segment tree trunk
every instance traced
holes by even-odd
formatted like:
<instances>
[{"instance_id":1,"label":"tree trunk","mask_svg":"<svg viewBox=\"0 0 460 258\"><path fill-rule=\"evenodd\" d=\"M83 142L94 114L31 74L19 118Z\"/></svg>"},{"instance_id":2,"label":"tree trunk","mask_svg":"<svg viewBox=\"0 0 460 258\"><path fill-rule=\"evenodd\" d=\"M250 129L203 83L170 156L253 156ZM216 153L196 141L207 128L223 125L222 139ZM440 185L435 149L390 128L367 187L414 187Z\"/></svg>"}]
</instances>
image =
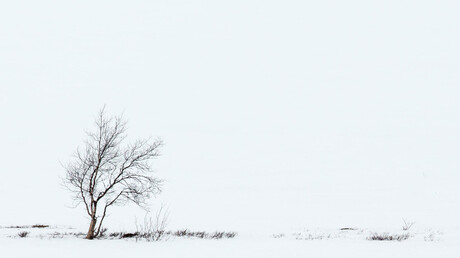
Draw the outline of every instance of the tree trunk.
<instances>
[{"instance_id":1,"label":"tree trunk","mask_svg":"<svg viewBox=\"0 0 460 258\"><path fill-rule=\"evenodd\" d=\"M87 235L86 234L86 239L94 239L95 235L94 236L95 232L95 229L97 221L97 219L96 218L92 218L89 228Z\"/></svg>"}]
</instances>

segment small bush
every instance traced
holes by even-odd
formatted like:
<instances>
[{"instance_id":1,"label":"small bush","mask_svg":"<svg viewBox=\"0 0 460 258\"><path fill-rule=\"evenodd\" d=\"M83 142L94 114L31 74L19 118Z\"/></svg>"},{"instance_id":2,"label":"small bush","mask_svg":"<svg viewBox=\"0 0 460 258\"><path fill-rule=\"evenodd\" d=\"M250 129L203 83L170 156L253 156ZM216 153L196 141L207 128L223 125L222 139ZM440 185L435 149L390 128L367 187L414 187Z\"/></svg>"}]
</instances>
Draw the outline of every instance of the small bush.
<instances>
[{"instance_id":1,"label":"small bush","mask_svg":"<svg viewBox=\"0 0 460 258\"><path fill-rule=\"evenodd\" d=\"M21 226L18 225L14 226L9 226L4 228L14 228L18 229L23 228L29 228L29 226Z\"/></svg>"},{"instance_id":2,"label":"small bush","mask_svg":"<svg viewBox=\"0 0 460 258\"><path fill-rule=\"evenodd\" d=\"M200 238L205 238L207 237L207 233L203 231L199 231L201 232L196 232L192 235L195 237Z\"/></svg>"},{"instance_id":3,"label":"small bush","mask_svg":"<svg viewBox=\"0 0 460 258\"><path fill-rule=\"evenodd\" d=\"M273 234L273 238L281 238L285 237L285 234L281 233L279 234Z\"/></svg>"},{"instance_id":4,"label":"small bush","mask_svg":"<svg viewBox=\"0 0 460 258\"><path fill-rule=\"evenodd\" d=\"M47 228L50 226L48 225L36 224L31 226L33 227L31 228Z\"/></svg>"},{"instance_id":5,"label":"small bush","mask_svg":"<svg viewBox=\"0 0 460 258\"><path fill-rule=\"evenodd\" d=\"M220 239L224 237L225 232L215 232L211 234L210 238L213 239Z\"/></svg>"},{"instance_id":6,"label":"small bush","mask_svg":"<svg viewBox=\"0 0 460 258\"><path fill-rule=\"evenodd\" d=\"M109 236L110 237L114 238L119 237L121 238L122 233L118 232L112 232L114 233L110 233Z\"/></svg>"},{"instance_id":7,"label":"small bush","mask_svg":"<svg viewBox=\"0 0 460 258\"><path fill-rule=\"evenodd\" d=\"M439 236L438 235L437 236L435 232L431 232L431 233L424 237L424 241L430 241L428 242L438 241L440 240Z\"/></svg>"},{"instance_id":8,"label":"small bush","mask_svg":"<svg viewBox=\"0 0 460 258\"><path fill-rule=\"evenodd\" d=\"M49 238L63 238L64 236L65 235L61 233L56 231L56 232L51 233L49 234Z\"/></svg>"},{"instance_id":9,"label":"small bush","mask_svg":"<svg viewBox=\"0 0 460 258\"><path fill-rule=\"evenodd\" d=\"M100 231L99 236L98 234L98 238L104 238L106 235L108 229L106 228L102 228Z\"/></svg>"},{"instance_id":10,"label":"small bush","mask_svg":"<svg viewBox=\"0 0 460 258\"><path fill-rule=\"evenodd\" d=\"M139 238L142 238L148 241L157 241L166 240L168 236L166 229L169 219L169 211L162 206L153 216L149 215L145 215L143 223L136 223L136 230L139 234Z\"/></svg>"},{"instance_id":11,"label":"small bush","mask_svg":"<svg viewBox=\"0 0 460 258\"><path fill-rule=\"evenodd\" d=\"M28 236L29 232L25 231L21 231L23 232L19 232L18 235L20 238L24 238Z\"/></svg>"},{"instance_id":12,"label":"small bush","mask_svg":"<svg viewBox=\"0 0 460 258\"><path fill-rule=\"evenodd\" d=\"M318 240L329 239L333 238L333 235L329 234L317 233L311 232L313 233L303 234L297 234L296 237L297 240Z\"/></svg>"},{"instance_id":13,"label":"small bush","mask_svg":"<svg viewBox=\"0 0 460 258\"><path fill-rule=\"evenodd\" d=\"M403 219L404 225L403 224L402 228L404 231L408 231L415 223L416 222L408 221L405 219Z\"/></svg>"},{"instance_id":14,"label":"small bush","mask_svg":"<svg viewBox=\"0 0 460 258\"><path fill-rule=\"evenodd\" d=\"M81 237L86 235L85 233L79 232L60 232L56 231L51 233L50 234L49 232L48 237L53 239L56 238L73 237ZM42 234L41 237L44 237Z\"/></svg>"},{"instance_id":15,"label":"small bush","mask_svg":"<svg viewBox=\"0 0 460 258\"><path fill-rule=\"evenodd\" d=\"M139 236L139 232L136 232L132 233L122 233L120 237L121 238L130 238L137 237Z\"/></svg>"},{"instance_id":16,"label":"small bush","mask_svg":"<svg viewBox=\"0 0 460 258\"><path fill-rule=\"evenodd\" d=\"M367 237L367 240L382 241L401 241L406 240L411 236L407 233L403 234L395 234L391 235L388 233L374 233L370 235L372 236Z\"/></svg>"},{"instance_id":17,"label":"small bush","mask_svg":"<svg viewBox=\"0 0 460 258\"><path fill-rule=\"evenodd\" d=\"M187 229L183 230L179 230L173 233L175 234L172 234L179 237L183 237L188 235L189 233Z\"/></svg>"},{"instance_id":18,"label":"small bush","mask_svg":"<svg viewBox=\"0 0 460 258\"><path fill-rule=\"evenodd\" d=\"M237 232L226 232L225 235L226 238L233 238L237 236Z\"/></svg>"}]
</instances>

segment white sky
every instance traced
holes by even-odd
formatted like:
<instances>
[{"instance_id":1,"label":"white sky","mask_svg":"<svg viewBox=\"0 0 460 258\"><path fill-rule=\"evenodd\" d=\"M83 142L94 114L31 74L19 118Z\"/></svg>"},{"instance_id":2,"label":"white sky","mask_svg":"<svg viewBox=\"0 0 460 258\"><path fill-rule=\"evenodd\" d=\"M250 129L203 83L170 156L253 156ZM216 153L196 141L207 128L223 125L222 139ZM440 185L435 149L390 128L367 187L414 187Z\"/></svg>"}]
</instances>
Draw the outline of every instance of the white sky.
<instances>
[{"instance_id":1,"label":"white sky","mask_svg":"<svg viewBox=\"0 0 460 258\"><path fill-rule=\"evenodd\" d=\"M91 128L94 116L105 103L113 114L123 112L128 119L131 137L160 136L166 143L162 155L155 164L158 175L167 181L162 195L154 203L164 203L170 206L172 226L214 229L272 229L309 226L399 226L402 217L409 218L424 226L459 225L460 207L460 163L460 32L459 3L454 1L126 1L4 1L0 6L0 197L1 204L0 225L11 224L43 223L87 226L83 209L70 209L69 194L59 186L59 177L65 174L59 162L66 162L84 138L84 131ZM134 216L142 216L140 210L130 207L114 215L106 222L115 229L133 226Z\"/></svg>"}]
</instances>

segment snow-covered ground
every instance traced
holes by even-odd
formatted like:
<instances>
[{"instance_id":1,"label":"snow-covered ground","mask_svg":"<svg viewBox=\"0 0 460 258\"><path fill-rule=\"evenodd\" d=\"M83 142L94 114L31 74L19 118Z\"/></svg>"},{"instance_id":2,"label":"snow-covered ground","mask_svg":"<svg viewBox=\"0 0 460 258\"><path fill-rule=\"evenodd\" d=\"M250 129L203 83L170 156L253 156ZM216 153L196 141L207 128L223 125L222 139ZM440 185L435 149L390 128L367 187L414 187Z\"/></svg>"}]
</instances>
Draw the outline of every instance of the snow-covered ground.
<instances>
[{"instance_id":1,"label":"snow-covered ground","mask_svg":"<svg viewBox=\"0 0 460 258\"><path fill-rule=\"evenodd\" d=\"M444 232L431 229L423 230L393 231L385 231L390 234L410 234L409 239L402 241L371 241L366 238L376 232L381 233L386 232L366 229L343 230L337 229L305 229L294 232L287 232L270 235L258 234L241 234L232 239L221 239L217 240L173 237L163 241L155 242L148 242L144 240L119 239L86 240L70 235L62 235L79 232L77 230L64 227L51 227L46 229L24 228L1 228L0 242L2 257L84 257L90 254L96 254L103 257L332 257L351 257L355 258L380 257L415 257L419 258L430 257L456 258L460 253L460 245L459 230L452 230ZM27 237L21 238L17 234L24 231L30 232Z\"/></svg>"}]
</instances>

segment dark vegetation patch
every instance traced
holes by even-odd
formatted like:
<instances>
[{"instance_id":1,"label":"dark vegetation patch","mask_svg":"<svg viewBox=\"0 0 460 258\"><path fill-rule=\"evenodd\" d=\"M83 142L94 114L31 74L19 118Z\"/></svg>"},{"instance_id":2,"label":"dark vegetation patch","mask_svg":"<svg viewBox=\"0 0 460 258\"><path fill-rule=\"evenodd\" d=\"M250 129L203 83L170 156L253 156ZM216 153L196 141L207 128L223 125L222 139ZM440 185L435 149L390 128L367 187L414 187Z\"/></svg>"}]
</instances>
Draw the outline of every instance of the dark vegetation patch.
<instances>
[{"instance_id":1,"label":"dark vegetation patch","mask_svg":"<svg viewBox=\"0 0 460 258\"><path fill-rule=\"evenodd\" d=\"M80 238L85 236L87 234L85 234L81 232L62 232L64 233L59 232L55 231L57 232L50 233L49 236L51 238L57 238L72 237L76 237ZM42 234L41 238L44 237Z\"/></svg>"},{"instance_id":2,"label":"dark vegetation patch","mask_svg":"<svg viewBox=\"0 0 460 258\"><path fill-rule=\"evenodd\" d=\"M29 228L32 226L8 226L4 228L18 228L16 229L25 228Z\"/></svg>"},{"instance_id":3,"label":"dark vegetation patch","mask_svg":"<svg viewBox=\"0 0 460 258\"><path fill-rule=\"evenodd\" d=\"M122 233L120 236L120 238L131 238L139 236L139 232L135 232L133 233Z\"/></svg>"},{"instance_id":4,"label":"dark vegetation patch","mask_svg":"<svg viewBox=\"0 0 460 258\"><path fill-rule=\"evenodd\" d=\"M23 232L19 232L18 235L20 238L26 238L28 236L29 232L25 231L21 231Z\"/></svg>"},{"instance_id":5,"label":"dark vegetation patch","mask_svg":"<svg viewBox=\"0 0 460 258\"><path fill-rule=\"evenodd\" d=\"M48 228L49 226L50 225L36 224L31 226L33 228Z\"/></svg>"},{"instance_id":6,"label":"dark vegetation patch","mask_svg":"<svg viewBox=\"0 0 460 258\"><path fill-rule=\"evenodd\" d=\"M8 226L4 228L13 228L11 229L15 228L19 229L24 228L47 228L50 226L48 225L40 224L37 224L33 225L20 225Z\"/></svg>"},{"instance_id":7,"label":"dark vegetation patch","mask_svg":"<svg viewBox=\"0 0 460 258\"><path fill-rule=\"evenodd\" d=\"M167 238L171 237L188 238L211 239L216 239L233 238L237 236L236 232L217 231L213 232L199 231L193 231L186 229L182 230L172 231L164 231L142 232L113 232L107 235L109 237L102 237L105 238L114 238L123 239L128 238L145 239L151 241L158 241Z\"/></svg>"},{"instance_id":8,"label":"dark vegetation patch","mask_svg":"<svg viewBox=\"0 0 460 258\"><path fill-rule=\"evenodd\" d=\"M406 240L411 236L407 233L401 234L392 234L392 235L388 233L372 233L368 238L367 236L367 240L378 241L401 241Z\"/></svg>"},{"instance_id":9,"label":"dark vegetation patch","mask_svg":"<svg viewBox=\"0 0 460 258\"><path fill-rule=\"evenodd\" d=\"M194 231L187 229L173 231L157 230L149 230L130 232L110 232L109 234L105 228L100 232L102 233L97 239L131 239L153 241L158 241L170 239L171 237L184 238L209 239L229 239L237 237L237 232L229 231L216 231L212 232L202 231ZM86 236L86 234L81 232L60 232L56 231L54 232L47 232L43 234L39 234L35 237L44 238L62 238L73 237L82 238ZM33 228L35 229L50 228L50 225L38 224L33 225L24 225L22 226L18 225L5 227L3 228L16 229L28 229ZM21 231L17 233L17 237L24 238L30 236L30 232L26 231Z\"/></svg>"}]
</instances>

